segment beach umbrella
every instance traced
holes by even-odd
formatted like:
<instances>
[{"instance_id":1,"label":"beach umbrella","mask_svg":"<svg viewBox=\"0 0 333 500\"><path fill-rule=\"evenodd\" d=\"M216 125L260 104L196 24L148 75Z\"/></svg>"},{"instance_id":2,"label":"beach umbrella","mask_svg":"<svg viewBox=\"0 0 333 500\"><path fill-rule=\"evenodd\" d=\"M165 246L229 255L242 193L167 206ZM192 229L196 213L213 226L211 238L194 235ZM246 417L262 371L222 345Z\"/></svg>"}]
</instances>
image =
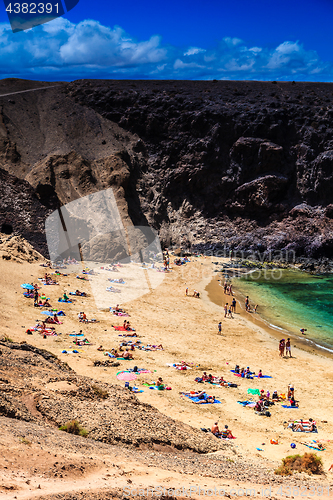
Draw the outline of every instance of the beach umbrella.
<instances>
[{"instance_id":1,"label":"beach umbrella","mask_svg":"<svg viewBox=\"0 0 333 500\"><path fill-rule=\"evenodd\" d=\"M35 288L30 284L29 284L25 283L27 284L22 284L21 287L28 290L32 290Z\"/></svg>"},{"instance_id":2,"label":"beach umbrella","mask_svg":"<svg viewBox=\"0 0 333 500\"><path fill-rule=\"evenodd\" d=\"M122 372L118 374L116 376L118 380L129 381L134 380L138 377L137 376L135 373L131 372Z\"/></svg>"}]
</instances>

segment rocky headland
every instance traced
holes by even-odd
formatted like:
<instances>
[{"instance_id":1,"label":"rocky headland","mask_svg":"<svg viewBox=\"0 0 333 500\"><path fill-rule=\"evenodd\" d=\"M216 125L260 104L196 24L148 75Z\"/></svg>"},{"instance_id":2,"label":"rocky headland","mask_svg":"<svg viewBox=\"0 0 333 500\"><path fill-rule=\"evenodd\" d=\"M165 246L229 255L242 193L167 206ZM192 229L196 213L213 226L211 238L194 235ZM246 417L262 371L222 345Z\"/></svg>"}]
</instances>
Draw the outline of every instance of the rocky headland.
<instances>
[{"instance_id":1,"label":"rocky headland","mask_svg":"<svg viewBox=\"0 0 333 500\"><path fill-rule=\"evenodd\" d=\"M21 225L25 204L15 202L17 189L26 191L26 206L40 204L39 216L43 217L58 207L85 195L112 187L125 225L149 225L157 230L163 244L216 252L231 248L245 256L257 252L264 261L281 256L287 260L312 259L328 269L333 246L333 85L328 83L197 81L125 81L82 80L40 90L0 98L1 124L0 166L16 178L7 176L4 181L11 186L6 197L1 197L1 223L9 224L15 232L22 233L40 251L45 254L45 247L35 233L26 229L28 222ZM17 87L17 80L3 80L3 93ZM14 208L4 216L3 201Z\"/></svg>"}]
</instances>

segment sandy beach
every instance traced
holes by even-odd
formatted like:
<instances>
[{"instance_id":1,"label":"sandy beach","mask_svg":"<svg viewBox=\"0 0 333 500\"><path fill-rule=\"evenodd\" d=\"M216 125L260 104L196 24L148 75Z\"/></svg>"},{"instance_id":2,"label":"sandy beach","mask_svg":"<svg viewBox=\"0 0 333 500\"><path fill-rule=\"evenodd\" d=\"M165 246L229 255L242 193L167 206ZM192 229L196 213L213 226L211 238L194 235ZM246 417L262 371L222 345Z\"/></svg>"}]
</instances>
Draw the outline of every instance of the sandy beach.
<instances>
[{"instance_id":1,"label":"sandy beach","mask_svg":"<svg viewBox=\"0 0 333 500\"><path fill-rule=\"evenodd\" d=\"M153 288L122 305L130 315L129 320L143 344L162 344L165 350L148 352L135 349L133 361L121 361L118 367L93 366L95 360L104 361L109 358L97 349L101 344L106 352L118 347L123 338L110 325L122 325L124 318L111 315L101 297L97 297L97 306L92 291L92 281L79 281L74 274L56 277L60 285L42 286L40 290L50 298L51 305L65 311L66 316L60 318L63 324L56 326L57 336L45 339L36 332L28 336L26 330L42 318L39 308L33 308L33 300L23 297L21 283L36 282L46 271L39 263L0 261L0 276L3 295L1 314L1 333L16 342L26 342L51 351L78 373L101 381L124 386L116 377L117 371L136 366L152 371L138 377L134 383L145 392L137 394L139 400L154 406L162 413L197 428L210 428L216 420L222 429L226 423L236 438L230 442L240 457L256 461L272 471L281 463L281 459L292 452L290 444L296 443L296 452L301 454L311 450L301 443L320 439L327 449L318 453L322 458L326 473L333 460L333 444L330 440L333 418L330 406L333 375L331 371L331 359L316 352L309 352L292 341L292 358L279 358L277 336L258 319L248 318L236 289L237 308L233 318L224 318L223 308L216 303L228 301L217 281L222 275L215 273L211 258L191 257L191 262L179 267L172 264L172 271L163 275L163 280ZM271 417L256 415L253 408L244 407L237 402L258 398L247 394L248 388L286 394L289 382L295 386L295 397L299 402L299 409L285 409L278 402L270 408ZM290 420L311 417L317 422L318 434L294 433L283 424ZM124 278L126 283L122 285L113 284L117 288L129 286L130 280L140 280L143 272L137 264L128 264L117 273L107 273L110 278ZM220 404L195 405L180 392L203 390L219 399ZM204 372L222 376L228 381L239 384L237 388L212 386L193 381ZM237 377L230 371L236 364L250 368L258 374L259 369L273 378L248 380ZM78 354L66 354L61 351L76 348L69 334L81 330L93 345L81 347ZM76 297L74 304L60 304L57 299L64 293L78 289L87 293L88 297ZM154 381L159 377L173 390L165 391L150 390L142 383ZM108 293L108 306L114 306L121 302L122 293ZM89 318L94 317L99 322L90 324L79 323L77 316L83 310ZM182 361L190 363L191 369L180 371L166 365ZM187 286L192 294L194 289L200 291L200 299L184 295ZM155 269L144 271L154 281ZM330 472L318 481L331 482ZM222 335L218 334L218 321L222 321ZM269 440L278 440L278 445L271 444ZM104 287L112 285L106 279ZM90 278L101 279L101 274Z\"/></svg>"}]
</instances>

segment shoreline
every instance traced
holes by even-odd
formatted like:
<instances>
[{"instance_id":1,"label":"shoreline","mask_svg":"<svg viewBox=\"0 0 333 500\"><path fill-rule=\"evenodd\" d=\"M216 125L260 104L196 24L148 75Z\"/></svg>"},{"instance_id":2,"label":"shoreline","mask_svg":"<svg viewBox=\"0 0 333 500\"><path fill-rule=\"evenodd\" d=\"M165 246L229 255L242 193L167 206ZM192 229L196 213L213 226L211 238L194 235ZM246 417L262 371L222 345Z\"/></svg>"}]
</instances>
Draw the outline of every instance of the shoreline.
<instances>
[{"instance_id":1,"label":"shoreline","mask_svg":"<svg viewBox=\"0 0 333 500\"><path fill-rule=\"evenodd\" d=\"M333 346L329 349L328 347L320 345L320 343L312 339L306 339L292 332L285 328L281 328L272 324L258 313L251 312L251 313L246 312L244 307L245 297L241 291L237 288L237 278L232 278L233 294L237 301L238 309L241 311L240 316L251 324L261 328L273 338L278 341L284 336L290 337L291 341L298 343L297 347L307 352L314 353L325 357L329 359L333 359ZM209 298L213 303L221 308L221 314L223 314L222 306L221 304L226 302L231 296L223 293L223 288L217 284L218 279L221 278L221 273L216 273L218 277L212 277L211 281L207 284L206 289ZM216 296L220 288L221 299L219 302Z\"/></svg>"}]
</instances>

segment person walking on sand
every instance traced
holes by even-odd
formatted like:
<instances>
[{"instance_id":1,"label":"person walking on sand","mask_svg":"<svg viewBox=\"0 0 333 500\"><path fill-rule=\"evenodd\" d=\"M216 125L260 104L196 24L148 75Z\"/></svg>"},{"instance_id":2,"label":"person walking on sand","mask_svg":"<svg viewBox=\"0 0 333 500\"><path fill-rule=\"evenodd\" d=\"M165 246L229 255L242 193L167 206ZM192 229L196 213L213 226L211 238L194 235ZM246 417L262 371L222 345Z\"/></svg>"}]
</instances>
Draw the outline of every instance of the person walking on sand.
<instances>
[{"instance_id":1,"label":"person walking on sand","mask_svg":"<svg viewBox=\"0 0 333 500\"><path fill-rule=\"evenodd\" d=\"M228 294L227 293L228 284L226 280L224 283L224 294Z\"/></svg>"},{"instance_id":2,"label":"person walking on sand","mask_svg":"<svg viewBox=\"0 0 333 500\"><path fill-rule=\"evenodd\" d=\"M289 357L293 357L291 355L291 343L290 338L288 338L285 345L286 352L286 356L288 357L288 353L289 353Z\"/></svg>"},{"instance_id":3,"label":"person walking on sand","mask_svg":"<svg viewBox=\"0 0 333 500\"><path fill-rule=\"evenodd\" d=\"M221 336L222 330L222 325L221 320L218 324L218 332Z\"/></svg>"},{"instance_id":4,"label":"person walking on sand","mask_svg":"<svg viewBox=\"0 0 333 500\"><path fill-rule=\"evenodd\" d=\"M245 303L245 308L247 312L249 309L249 298L250 297L246 296Z\"/></svg>"},{"instance_id":5,"label":"person walking on sand","mask_svg":"<svg viewBox=\"0 0 333 500\"><path fill-rule=\"evenodd\" d=\"M285 343L285 339L282 339L279 344L279 353L280 357L283 357L284 355Z\"/></svg>"},{"instance_id":6,"label":"person walking on sand","mask_svg":"<svg viewBox=\"0 0 333 500\"><path fill-rule=\"evenodd\" d=\"M226 318L227 317L228 309L228 303L226 303L224 307L224 317Z\"/></svg>"},{"instance_id":7,"label":"person walking on sand","mask_svg":"<svg viewBox=\"0 0 333 500\"><path fill-rule=\"evenodd\" d=\"M228 316L229 318L233 318L232 313L231 306L229 306L228 309Z\"/></svg>"},{"instance_id":8,"label":"person walking on sand","mask_svg":"<svg viewBox=\"0 0 333 500\"><path fill-rule=\"evenodd\" d=\"M236 300L234 297L231 304L232 311L235 313L236 313Z\"/></svg>"}]
</instances>

